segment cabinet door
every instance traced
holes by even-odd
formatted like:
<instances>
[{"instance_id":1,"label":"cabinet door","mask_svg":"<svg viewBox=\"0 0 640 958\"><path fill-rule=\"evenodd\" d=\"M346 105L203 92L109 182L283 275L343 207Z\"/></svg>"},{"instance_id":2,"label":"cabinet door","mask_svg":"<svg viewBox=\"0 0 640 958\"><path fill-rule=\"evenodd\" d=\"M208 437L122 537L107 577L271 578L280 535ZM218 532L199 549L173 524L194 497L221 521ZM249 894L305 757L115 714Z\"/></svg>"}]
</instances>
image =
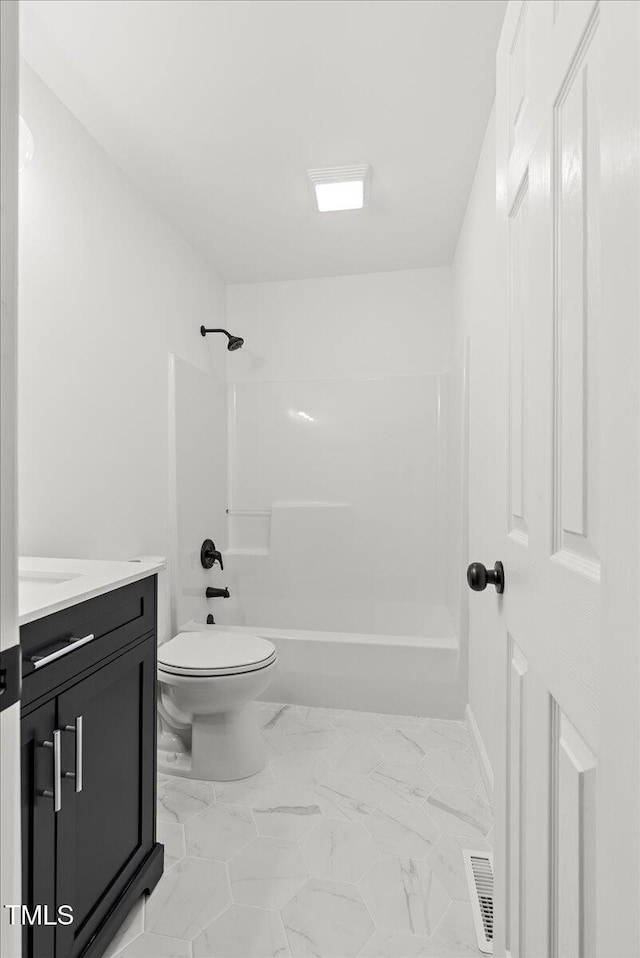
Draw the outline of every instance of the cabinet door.
<instances>
[{"instance_id":1,"label":"cabinet door","mask_svg":"<svg viewBox=\"0 0 640 958\"><path fill-rule=\"evenodd\" d=\"M51 701L23 717L21 721L21 807L22 849L22 899L36 923L30 925L27 921L23 925L23 955L27 958L54 958L54 926L44 924L44 913L36 914L36 905L46 906L48 919L54 921L56 910L55 881L55 835L57 814L54 809L54 793L57 786L54 761L55 701Z\"/></svg>"},{"instance_id":2,"label":"cabinet door","mask_svg":"<svg viewBox=\"0 0 640 958\"><path fill-rule=\"evenodd\" d=\"M57 870L57 903L73 906L74 920L71 926L58 926L56 934L56 958L70 958L79 954L90 940L120 894L155 842L155 742L156 724L155 701L155 639L148 639L108 665L93 673L59 696L57 722L63 738L62 752L64 767L74 770L75 777L63 780L62 809L58 815Z\"/></svg>"}]
</instances>

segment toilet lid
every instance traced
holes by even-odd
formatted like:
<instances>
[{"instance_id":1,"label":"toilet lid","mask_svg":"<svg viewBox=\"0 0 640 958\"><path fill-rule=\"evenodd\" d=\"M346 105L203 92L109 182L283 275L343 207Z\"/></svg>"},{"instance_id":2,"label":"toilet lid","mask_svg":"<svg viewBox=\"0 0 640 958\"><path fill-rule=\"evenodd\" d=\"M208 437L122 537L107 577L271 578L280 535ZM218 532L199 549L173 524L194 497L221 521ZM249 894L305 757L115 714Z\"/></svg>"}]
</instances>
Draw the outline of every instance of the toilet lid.
<instances>
[{"instance_id":1,"label":"toilet lid","mask_svg":"<svg viewBox=\"0 0 640 958\"><path fill-rule=\"evenodd\" d=\"M199 676L232 674L254 670L268 666L276 657L276 650L271 642L256 635L218 631L206 632L183 632L158 648L158 666L161 670L175 674L190 674Z\"/></svg>"}]
</instances>

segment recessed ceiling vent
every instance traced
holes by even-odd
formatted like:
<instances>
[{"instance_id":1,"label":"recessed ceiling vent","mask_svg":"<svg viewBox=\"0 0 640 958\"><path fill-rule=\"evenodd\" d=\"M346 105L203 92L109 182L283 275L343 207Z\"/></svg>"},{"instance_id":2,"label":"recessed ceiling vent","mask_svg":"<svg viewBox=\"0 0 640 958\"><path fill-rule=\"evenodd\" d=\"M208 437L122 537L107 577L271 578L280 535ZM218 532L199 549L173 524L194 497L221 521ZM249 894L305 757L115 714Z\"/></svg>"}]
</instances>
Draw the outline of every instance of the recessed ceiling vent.
<instances>
[{"instance_id":1,"label":"recessed ceiling vent","mask_svg":"<svg viewBox=\"0 0 640 958\"><path fill-rule=\"evenodd\" d=\"M330 212L362 209L367 201L369 169L368 165L309 170L308 175L314 188L315 198L318 210L322 212Z\"/></svg>"},{"instance_id":2,"label":"recessed ceiling vent","mask_svg":"<svg viewBox=\"0 0 640 958\"><path fill-rule=\"evenodd\" d=\"M463 853L472 909L479 950L486 954L493 954L494 896L493 867L493 856L491 852L477 851L471 851L464 849Z\"/></svg>"}]
</instances>

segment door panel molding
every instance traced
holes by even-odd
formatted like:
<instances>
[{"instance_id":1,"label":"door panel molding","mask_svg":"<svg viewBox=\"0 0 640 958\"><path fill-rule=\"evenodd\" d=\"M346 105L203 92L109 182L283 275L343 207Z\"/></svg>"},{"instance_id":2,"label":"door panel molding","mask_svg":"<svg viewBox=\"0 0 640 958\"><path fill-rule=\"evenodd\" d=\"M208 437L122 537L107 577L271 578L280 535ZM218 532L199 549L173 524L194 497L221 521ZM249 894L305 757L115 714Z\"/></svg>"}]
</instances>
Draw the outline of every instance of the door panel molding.
<instances>
[{"instance_id":1,"label":"door panel molding","mask_svg":"<svg viewBox=\"0 0 640 958\"><path fill-rule=\"evenodd\" d=\"M527 407L525 362L528 295L526 278L527 270L527 220L529 187L528 170L525 171L509 215L509 349L510 353L509 400L509 530L513 540L524 546L528 546L528 533L525 477L527 468L526 441Z\"/></svg>"},{"instance_id":2,"label":"door panel molding","mask_svg":"<svg viewBox=\"0 0 640 958\"><path fill-rule=\"evenodd\" d=\"M507 794L506 817L507 853L506 857L507 867L508 922L506 946L513 956L524 954L524 927L523 906L525 899L526 850L524 824L526 817L526 786L525 781L527 761L525 715L528 662L510 634L507 643L508 656L507 673Z\"/></svg>"},{"instance_id":3,"label":"door panel molding","mask_svg":"<svg viewBox=\"0 0 640 958\"><path fill-rule=\"evenodd\" d=\"M527 16L529 5L529 0L523 0L517 22L509 55L509 102L510 144L512 149L518 139L518 130L524 118L528 102L527 90Z\"/></svg>"},{"instance_id":4,"label":"door panel molding","mask_svg":"<svg viewBox=\"0 0 640 958\"><path fill-rule=\"evenodd\" d=\"M597 417L598 401L597 353L600 293L598 202L599 162L599 130L597 96L598 56L598 7L595 7L579 48L568 70L554 105L552 173L552 189L554 240L554 419L555 435L553 551L556 559L578 574L600 582L600 567L598 536L599 515Z\"/></svg>"},{"instance_id":5,"label":"door panel molding","mask_svg":"<svg viewBox=\"0 0 640 958\"><path fill-rule=\"evenodd\" d=\"M571 958L595 955L596 871L595 851L596 835L596 757L556 702L552 700L552 733L551 750L552 811L550 853L550 864L553 877L550 907L550 942L549 951L551 958Z\"/></svg>"}]
</instances>

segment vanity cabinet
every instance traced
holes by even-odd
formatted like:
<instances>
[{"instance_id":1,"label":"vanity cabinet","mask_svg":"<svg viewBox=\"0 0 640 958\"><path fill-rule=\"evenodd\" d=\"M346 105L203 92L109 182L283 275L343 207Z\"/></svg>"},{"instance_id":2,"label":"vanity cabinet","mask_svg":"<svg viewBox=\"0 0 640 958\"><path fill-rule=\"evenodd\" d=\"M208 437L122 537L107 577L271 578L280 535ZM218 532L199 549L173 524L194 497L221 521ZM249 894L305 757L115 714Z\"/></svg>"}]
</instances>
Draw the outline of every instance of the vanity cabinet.
<instances>
[{"instance_id":1,"label":"vanity cabinet","mask_svg":"<svg viewBox=\"0 0 640 958\"><path fill-rule=\"evenodd\" d=\"M46 904L49 916L55 913L55 854L56 822L51 801L43 793L53 787L53 755L44 747L44 742L52 742L56 723L55 701L50 701L33 710L21 719L21 799L23 903L32 910L34 903ZM23 923L23 956L55 956L54 926L38 922L32 926Z\"/></svg>"},{"instance_id":2,"label":"vanity cabinet","mask_svg":"<svg viewBox=\"0 0 640 958\"><path fill-rule=\"evenodd\" d=\"M25 671L23 682L22 736L23 900L32 915L37 905L47 906L47 924L24 925L22 958L99 958L134 902L143 892L152 890L163 871L163 848L155 840L156 716L156 649L155 578L149 578L92 600L38 622L38 627L21 633ZM73 908L73 922L66 924L62 904ZM71 651L55 656L63 641Z\"/></svg>"}]
</instances>

